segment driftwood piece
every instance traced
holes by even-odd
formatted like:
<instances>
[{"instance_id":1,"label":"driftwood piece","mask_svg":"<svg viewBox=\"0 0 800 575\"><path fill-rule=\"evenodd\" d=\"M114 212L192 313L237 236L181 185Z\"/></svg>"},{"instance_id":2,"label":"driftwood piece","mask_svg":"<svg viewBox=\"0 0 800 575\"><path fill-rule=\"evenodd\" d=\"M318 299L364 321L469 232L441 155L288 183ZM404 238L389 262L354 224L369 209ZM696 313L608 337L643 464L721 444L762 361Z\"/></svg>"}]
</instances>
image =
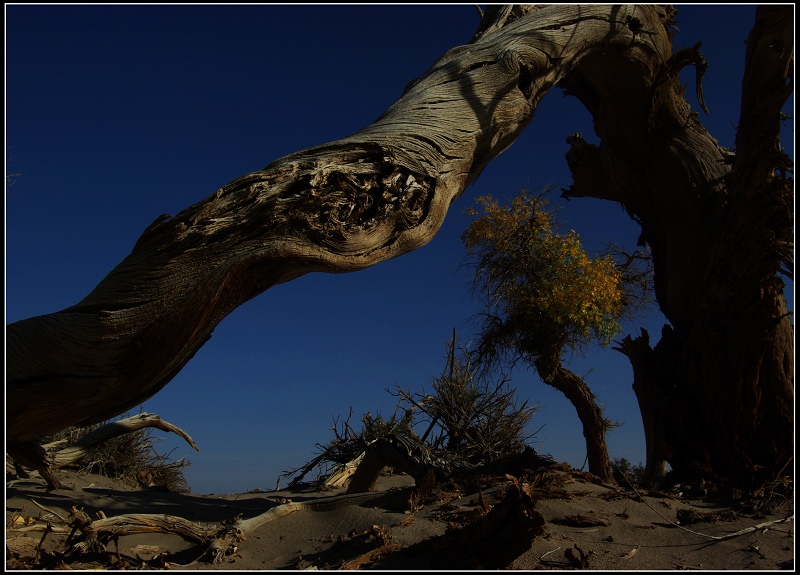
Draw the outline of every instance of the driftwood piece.
<instances>
[{"instance_id":1,"label":"driftwood piece","mask_svg":"<svg viewBox=\"0 0 800 575\"><path fill-rule=\"evenodd\" d=\"M369 502L373 503L388 498L394 498L403 499L408 489L401 489L390 493L380 492L357 493L353 494L348 493L341 495L326 497L300 502L290 502L280 505L252 518L240 520L235 523L236 527L244 533L253 531L265 523L298 511L306 510L315 511L328 511L349 505L358 505Z\"/></svg>"},{"instance_id":2,"label":"driftwood piece","mask_svg":"<svg viewBox=\"0 0 800 575\"><path fill-rule=\"evenodd\" d=\"M64 525L52 525L54 518L49 519L46 524L40 523L19 528L8 529L6 534L7 544L15 548L15 541L31 532L41 531L45 532L68 533L67 544L69 545L76 532L80 533L84 538L71 545L67 551L88 552L103 552L107 542L125 536L149 533L160 533L177 535L190 542L205 546L211 553L211 560L217 562L223 557L228 547L244 539L243 533L233 525L202 525L177 516L161 514L126 514L108 518L93 520L84 511L73 507L69 516L65 518L34 501L35 504L59 519Z\"/></svg>"},{"instance_id":3,"label":"driftwood piece","mask_svg":"<svg viewBox=\"0 0 800 575\"><path fill-rule=\"evenodd\" d=\"M80 527L81 531L88 537L96 538L103 534L120 536L147 533L169 533L178 535L187 540L197 543L206 543L227 530L220 526L207 527L176 516L157 514L128 514L92 521Z\"/></svg>"},{"instance_id":4,"label":"driftwood piece","mask_svg":"<svg viewBox=\"0 0 800 575\"><path fill-rule=\"evenodd\" d=\"M113 438L140 430L148 427L152 427L177 434L181 437L195 450L200 450L189 434L179 427L163 420L157 414L141 413L140 414L109 423L84 436L70 446L53 453L46 453L46 446L41 446L34 442L8 442L7 449L14 460L15 469L19 468L20 463L37 470L48 485L48 490L55 490L61 487L60 481L51 471L73 464L79 461L87 455L93 447Z\"/></svg>"},{"instance_id":5,"label":"driftwood piece","mask_svg":"<svg viewBox=\"0 0 800 575\"><path fill-rule=\"evenodd\" d=\"M395 551L405 556L417 557L422 556L430 558L432 568L463 569L500 569L508 567L514 560L529 549L534 538L544 532L545 519L536 509L530 486L511 476L506 476L509 482L500 501L487 512L460 528L448 531L444 534ZM360 566L372 559L375 555L386 556L394 550L386 548L371 552L364 557L350 562Z\"/></svg>"},{"instance_id":6,"label":"driftwood piece","mask_svg":"<svg viewBox=\"0 0 800 575\"><path fill-rule=\"evenodd\" d=\"M51 455L52 461L51 468L56 469L76 463L86 456L93 447L115 437L130 433L149 427L176 434L181 437L196 451L200 451L198 446L186 431L162 419L157 414L141 413L140 414L109 423L86 435L68 447L56 452Z\"/></svg>"},{"instance_id":7,"label":"driftwood piece","mask_svg":"<svg viewBox=\"0 0 800 575\"><path fill-rule=\"evenodd\" d=\"M346 463L338 465L324 482L325 486L333 488L343 487L347 485L353 475L361 463L364 457L364 451L352 460Z\"/></svg>"},{"instance_id":8,"label":"driftwood piece","mask_svg":"<svg viewBox=\"0 0 800 575\"><path fill-rule=\"evenodd\" d=\"M245 539L243 532L232 525L221 525L205 526L176 516L157 514L129 514L91 521L85 513L75 510L69 519L71 525L78 528L85 537L84 541L74 547L81 551L105 551L104 540L115 539L122 536L149 533L164 533L177 535L188 541L199 544L205 547L204 555L213 563L218 563L235 548L237 543Z\"/></svg>"},{"instance_id":9,"label":"driftwood piece","mask_svg":"<svg viewBox=\"0 0 800 575\"><path fill-rule=\"evenodd\" d=\"M347 493L359 493L372 491L377 480L384 468L392 467L413 477L418 484L432 466L426 464L412 454L405 444L391 441L390 438L383 438L376 441L366 450L360 463L353 474L348 487ZM390 436L396 439L398 436Z\"/></svg>"}]
</instances>

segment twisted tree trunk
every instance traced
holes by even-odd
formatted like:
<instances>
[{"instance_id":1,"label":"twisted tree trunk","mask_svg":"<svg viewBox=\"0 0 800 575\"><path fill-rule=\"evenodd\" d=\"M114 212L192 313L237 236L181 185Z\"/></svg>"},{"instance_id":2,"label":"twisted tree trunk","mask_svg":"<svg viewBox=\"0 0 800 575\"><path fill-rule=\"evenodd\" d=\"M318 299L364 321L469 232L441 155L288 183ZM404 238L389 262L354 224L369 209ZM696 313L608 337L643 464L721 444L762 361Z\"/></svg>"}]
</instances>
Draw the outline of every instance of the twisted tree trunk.
<instances>
[{"instance_id":1,"label":"twisted tree trunk","mask_svg":"<svg viewBox=\"0 0 800 575\"><path fill-rule=\"evenodd\" d=\"M749 256L773 252L767 232L785 241L785 182L774 174L774 138L745 137L732 173L725 154L694 118L681 94L676 72L686 61L671 55L668 10L656 6L542 5L488 7L470 44L449 50L372 125L344 139L284 157L235 181L173 217L162 215L146 229L129 254L85 299L64 310L7 325L7 435L10 452L28 450L38 438L69 426L101 422L135 407L164 387L207 341L217 324L238 306L275 285L314 271L337 273L356 271L414 250L428 242L440 227L450 205L494 157L511 144L529 123L542 96L557 83L569 88L592 112L603 144L596 150L576 139L572 156L575 184L570 195L589 195L622 201L640 222L656 257L658 300L676 330L668 352L659 344L654 352L666 361L674 396L697 413L711 413L709 446L722 452L720 472L731 473L750 462L771 468L791 451L791 341L774 270L777 256L764 259L734 258L743 248ZM765 108L746 113L772 121L787 90L783 82ZM743 207L768 195L775 210L760 212L755 221ZM770 58L763 77L752 80L754 102L774 77ZM694 460L704 447L699 443L673 457ZM784 65L793 39L782 33ZM740 239L741 225L760 227ZM676 416L675 425L692 425L694 419ZM756 47L754 52L774 56L777 50ZM755 334L757 347L744 343Z\"/></svg>"},{"instance_id":2,"label":"twisted tree trunk","mask_svg":"<svg viewBox=\"0 0 800 575\"><path fill-rule=\"evenodd\" d=\"M639 44L645 52L670 50L664 34L638 38L624 21L638 17L660 28L658 9L650 7L558 6L546 8L492 7L485 15L471 44L449 50L420 78L409 84L401 98L373 124L346 138L284 157L235 181L173 217L162 215L144 231L131 252L84 300L64 310L7 325L7 432L10 440L32 440L68 426L100 422L140 404L167 384L205 343L218 323L238 306L271 287L314 271L341 273L362 269L418 248L430 240L441 225L450 205L493 158L514 141L531 119L542 96L587 54Z\"/></svg>"}]
</instances>

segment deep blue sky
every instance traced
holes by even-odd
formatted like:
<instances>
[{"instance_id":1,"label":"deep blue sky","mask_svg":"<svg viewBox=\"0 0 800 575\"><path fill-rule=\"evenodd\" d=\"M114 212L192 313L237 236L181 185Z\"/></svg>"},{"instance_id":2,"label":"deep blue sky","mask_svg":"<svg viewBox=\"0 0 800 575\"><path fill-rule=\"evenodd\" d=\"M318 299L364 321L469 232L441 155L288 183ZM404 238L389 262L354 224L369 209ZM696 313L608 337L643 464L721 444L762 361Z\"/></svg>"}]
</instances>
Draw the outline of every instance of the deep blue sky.
<instances>
[{"instance_id":1,"label":"deep blue sky","mask_svg":"<svg viewBox=\"0 0 800 575\"><path fill-rule=\"evenodd\" d=\"M212 6L6 6L6 174L14 174L6 188L6 323L56 311L80 301L130 250L144 229L161 213L176 214L231 181L292 152L343 137L371 123L398 98L406 83L422 74L444 51L468 41L479 22L474 5L408 6ZM470 295L460 235L469 221L463 213L478 195L491 194L507 201L522 188L569 187L565 138L576 131L595 142L588 112L555 89L542 103L536 117L519 140L490 165L452 208L445 225L431 243L413 253L351 275L312 274L267 291L226 318L188 366L142 408L186 429L200 445L200 454L169 437L158 448L193 461L185 473L193 491L223 493L273 488L282 470L299 467L316 455L315 444L329 441L334 417L369 412L391 415L396 402L386 389L430 390L430 381L444 367L445 345L455 327L466 344L476 331L469 318L480 308ZM679 6L677 49L701 41L709 66L703 87L711 115L700 118L724 146L734 146L746 38L754 20L755 6L686 6ZM592 349L586 358L572 357L571 369L586 377L611 419L624 424L608 435L610 454L637 463L644 460L644 439L627 359L611 349ZM586 451L579 422L568 400L523 369L512 376L522 398L541 407L531 422L534 448L581 468ZM590 250L612 241L633 245L640 231L618 205L581 198L564 205L560 220L578 231ZM656 338L662 322L653 314L639 322ZM687 95L694 109L694 70L686 70ZM784 138L788 153L794 158L792 122ZM793 117L793 98L785 109Z\"/></svg>"}]
</instances>

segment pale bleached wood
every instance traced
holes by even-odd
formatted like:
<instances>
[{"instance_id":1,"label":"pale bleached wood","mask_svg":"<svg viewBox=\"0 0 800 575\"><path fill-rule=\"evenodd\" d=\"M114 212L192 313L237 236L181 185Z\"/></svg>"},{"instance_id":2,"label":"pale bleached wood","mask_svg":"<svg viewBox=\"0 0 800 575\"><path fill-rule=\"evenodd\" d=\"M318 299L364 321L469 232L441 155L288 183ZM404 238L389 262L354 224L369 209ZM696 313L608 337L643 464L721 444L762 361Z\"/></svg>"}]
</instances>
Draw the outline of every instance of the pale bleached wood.
<instances>
[{"instance_id":1,"label":"pale bleached wood","mask_svg":"<svg viewBox=\"0 0 800 575\"><path fill-rule=\"evenodd\" d=\"M52 462L51 468L56 469L76 463L85 457L92 448L110 439L149 427L177 434L182 438L195 450L200 450L189 434L179 427L163 420L157 414L141 413L140 414L108 423L88 434L69 446L50 454Z\"/></svg>"}]
</instances>

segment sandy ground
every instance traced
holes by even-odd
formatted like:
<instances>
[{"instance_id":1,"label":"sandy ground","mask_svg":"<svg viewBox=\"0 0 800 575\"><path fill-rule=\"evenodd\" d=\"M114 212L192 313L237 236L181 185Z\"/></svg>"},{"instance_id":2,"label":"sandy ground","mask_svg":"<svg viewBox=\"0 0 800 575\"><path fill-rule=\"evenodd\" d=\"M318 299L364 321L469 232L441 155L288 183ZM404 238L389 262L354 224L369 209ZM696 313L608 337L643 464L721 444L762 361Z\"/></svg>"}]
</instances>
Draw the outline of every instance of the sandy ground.
<instances>
[{"instance_id":1,"label":"sandy ground","mask_svg":"<svg viewBox=\"0 0 800 575\"><path fill-rule=\"evenodd\" d=\"M6 494L7 569L116 569L127 568L197 570L364 569L395 570L467 569L710 570L777 570L794 568L794 501L778 495L754 502L699 498L673 492L641 494L592 482L591 477L562 466L532 475L523 474L516 480L500 475L470 485L441 485L413 511L407 507L414 480L404 475L383 475L376 486L384 498L358 504L341 504L297 510L251 530L216 564L208 562L207 546L190 542L174 534L152 533L120 536L117 541L102 536L100 550L81 554L72 548L83 539L79 533L67 542L70 529L59 517L67 519L73 506L95 519L100 511L108 518L131 514L154 514L181 517L202 528L257 516L281 504L335 497L344 489L320 490L309 485L296 490L225 495L177 494L154 489L134 489L103 477L59 470L64 489L48 493L41 478L19 480L7 473ZM508 495L511 484L522 486L530 506L526 509ZM488 516L504 508L509 514L491 526ZM52 529L37 552L48 521Z\"/></svg>"}]
</instances>

